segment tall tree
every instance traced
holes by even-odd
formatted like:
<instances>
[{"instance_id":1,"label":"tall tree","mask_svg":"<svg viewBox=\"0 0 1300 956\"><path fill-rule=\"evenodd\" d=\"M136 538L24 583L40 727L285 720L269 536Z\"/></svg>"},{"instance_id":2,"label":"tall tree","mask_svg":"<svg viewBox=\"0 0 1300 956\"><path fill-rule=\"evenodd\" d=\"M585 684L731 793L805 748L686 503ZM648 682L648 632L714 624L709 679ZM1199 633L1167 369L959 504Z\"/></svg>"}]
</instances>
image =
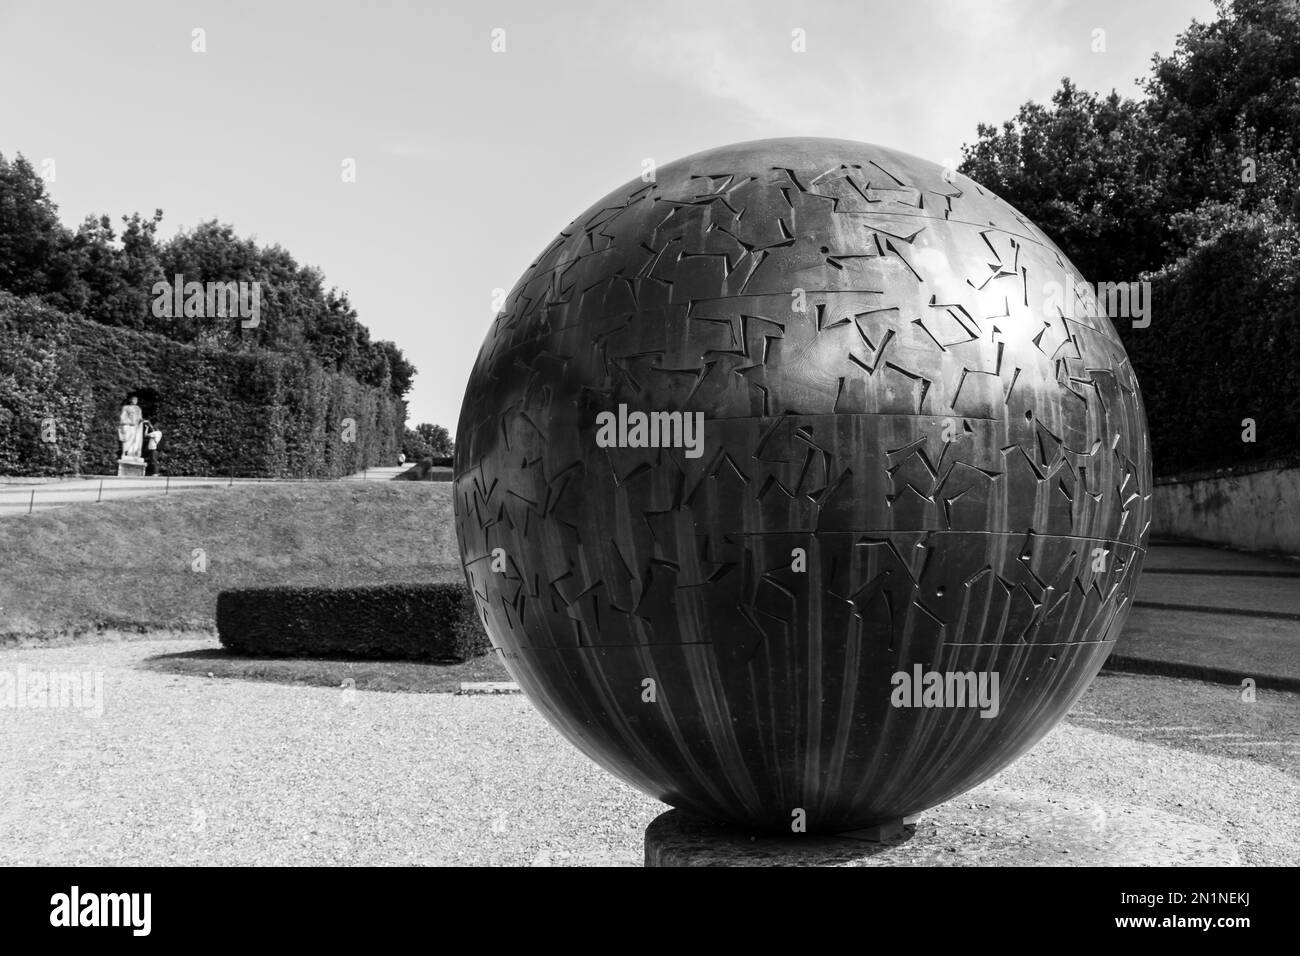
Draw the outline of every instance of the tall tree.
<instances>
[{"instance_id":1,"label":"tall tree","mask_svg":"<svg viewBox=\"0 0 1300 956\"><path fill-rule=\"evenodd\" d=\"M120 235L109 215L88 216L74 233L62 225L40 175L21 154L11 162L0 155L0 289L19 295L38 295L55 308L82 314L103 324L153 331L184 342L206 342L227 349L263 348L309 356L321 366L351 375L363 384L388 389L399 398L409 392L416 371L393 342L373 341L345 292L327 287L320 269L301 265L280 245L263 247L218 220L205 221L163 243L157 240L161 209L148 219L138 213L122 217ZM172 285L178 275L184 283L255 283L258 294L258 323L245 323L242 316L155 316L155 286L160 280Z\"/></svg>"},{"instance_id":2,"label":"tall tree","mask_svg":"<svg viewBox=\"0 0 1300 956\"><path fill-rule=\"evenodd\" d=\"M1216 0L1218 17L1207 23L1193 22L1178 38L1172 56L1154 56L1151 75L1144 84L1152 120L1170 137L1182 143L1170 187L1176 205L1189 210L1204 201L1231 202L1250 210L1270 200L1288 217L1300 220L1300 176L1297 168L1300 139L1300 2L1293 0Z\"/></svg>"},{"instance_id":3,"label":"tall tree","mask_svg":"<svg viewBox=\"0 0 1300 956\"><path fill-rule=\"evenodd\" d=\"M67 238L67 231L59 221L56 207L46 192L44 180L21 153L11 162L0 153L0 288L17 295L42 294L54 291L66 277L62 254Z\"/></svg>"},{"instance_id":4,"label":"tall tree","mask_svg":"<svg viewBox=\"0 0 1300 956\"><path fill-rule=\"evenodd\" d=\"M1091 281L1132 281L1143 271L1159 267L1166 257L1168 239L1166 186L1178 144L1158 133L1144 105L1112 92L1104 97L1079 90L1066 78L1048 106L1029 102L999 128L980 123L976 143L964 147L961 171L1010 202L1052 237Z\"/></svg>"},{"instance_id":5,"label":"tall tree","mask_svg":"<svg viewBox=\"0 0 1300 956\"><path fill-rule=\"evenodd\" d=\"M156 324L151 314L154 285L162 276L156 233L163 213L157 209L150 220L137 214L122 217L123 231L119 238L109 216L88 216L67 243L63 256L68 266L68 282L45 297L53 304L80 312L104 324L154 330Z\"/></svg>"},{"instance_id":6,"label":"tall tree","mask_svg":"<svg viewBox=\"0 0 1300 956\"><path fill-rule=\"evenodd\" d=\"M404 396L411 389L417 370L405 357L402 351L394 342L385 340L374 343L374 347L380 350L385 354L393 393L399 396Z\"/></svg>"},{"instance_id":7,"label":"tall tree","mask_svg":"<svg viewBox=\"0 0 1300 956\"><path fill-rule=\"evenodd\" d=\"M435 456L443 457L451 455L454 449L454 444L447 428L443 426L429 423L422 423L416 426L415 431L420 438L430 449Z\"/></svg>"},{"instance_id":8,"label":"tall tree","mask_svg":"<svg viewBox=\"0 0 1300 956\"><path fill-rule=\"evenodd\" d=\"M964 170L1038 221L1092 280L1126 281L1148 273L1156 310L1150 330L1134 332L1123 322L1118 327L1149 402L1153 455L1162 473L1279 456L1300 449L1300 176L1300 0L1216 0L1217 16L1209 23L1193 22L1180 37L1171 57L1156 56L1140 102L1081 94L1066 80L1049 107L1029 103L999 129L981 125L977 143L965 148ZM1259 437L1242 441L1243 422L1259 417Z\"/></svg>"}]
</instances>

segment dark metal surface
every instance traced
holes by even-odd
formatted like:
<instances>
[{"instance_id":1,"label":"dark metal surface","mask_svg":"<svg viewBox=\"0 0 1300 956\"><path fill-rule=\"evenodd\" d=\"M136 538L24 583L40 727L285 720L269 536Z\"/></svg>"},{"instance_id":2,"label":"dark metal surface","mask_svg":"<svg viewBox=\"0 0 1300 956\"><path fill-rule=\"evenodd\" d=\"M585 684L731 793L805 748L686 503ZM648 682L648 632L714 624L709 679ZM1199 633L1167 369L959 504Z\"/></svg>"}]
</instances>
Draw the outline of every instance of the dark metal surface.
<instances>
[{"instance_id":1,"label":"dark metal surface","mask_svg":"<svg viewBox=\"0 0 1300 956\"><path fill-rule=\"evenodd\" d=\"M803 810L809 832L854 828L930 808L983 780L1027 750L1063 716L1099 670L1128 614L1149 531L1151 473L1144 413L1132 371L1110 321L1093 313L1085 286L1052 307L1048 283L1084 280L1039 229L974 182L909 155L850 141L768 140L715 149L660 168L653 184L636 180L599 202L562 232L519 281L492 326L471 375L455 440L455 510L464 568L494 644L524 691L565 736L610 771L666 802L737 823L787 829ZM999 673L998 716L985 719L975 707L894 707L891 675L923 670ZM597 446L597 415L624 406L631 411L704 413L701 450Z\"/></svg>"}]
</instances>

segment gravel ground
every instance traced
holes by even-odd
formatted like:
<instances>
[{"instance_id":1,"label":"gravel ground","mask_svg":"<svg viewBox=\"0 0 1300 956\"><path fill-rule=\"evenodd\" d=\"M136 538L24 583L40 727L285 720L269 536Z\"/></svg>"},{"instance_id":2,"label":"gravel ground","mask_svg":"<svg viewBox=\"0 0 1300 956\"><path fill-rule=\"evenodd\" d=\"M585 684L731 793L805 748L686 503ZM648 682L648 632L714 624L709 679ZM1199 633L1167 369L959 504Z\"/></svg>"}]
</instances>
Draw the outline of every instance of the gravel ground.
<instances>
[{"instance_id":1,"label":"gravel ground","mask_svg":"<svg viewBox=\"0 0 1300 956\"><path fill-rule=\"evenodd\" d=\"M440 694L375 693L163 674L135 666L149 656L215 646L213 638L0 650L0 673L89 671L103 676L103 716L81 709L0 708L0 865L371 864L640 865L644 827L666 807L616 781L562 740L522 697L462 697ZM1231 688L1162 678L1102 675L1066 722L992 783L1002 787L1073 792L1094 800L1152 806L1226 833L1247 864L1300 864L1299 697L1261 692L1256 705L1241 704Z\"/></svg>"}]
</instances>

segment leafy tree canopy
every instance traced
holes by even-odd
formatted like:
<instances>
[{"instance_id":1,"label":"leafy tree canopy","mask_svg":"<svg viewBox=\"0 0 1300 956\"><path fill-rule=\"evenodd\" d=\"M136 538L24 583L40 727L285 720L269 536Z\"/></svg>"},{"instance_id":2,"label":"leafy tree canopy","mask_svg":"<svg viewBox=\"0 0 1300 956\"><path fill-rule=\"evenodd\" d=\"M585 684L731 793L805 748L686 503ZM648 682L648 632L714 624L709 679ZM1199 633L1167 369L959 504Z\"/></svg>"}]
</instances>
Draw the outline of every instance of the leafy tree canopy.
<instances>
[{"instance_id":1,"label":"leafy tree canopy","mask_svg":"<svg viewBox=\"0 0 1300 956\"><path fill-rule=\"evenodd\" d=\"M159 333L184 343L207 342L232 350L261 349L308 354L326 369L349 374L362 384L386 388L400 398L411 389L416 371L393 341L373 341L344 292L328 287L319 269L301 265L281 245L263 247L216 220L205 222L162 243L157 236L163 213L123 215L117 227L110 216L88 216L74 232L61 224L42 177L21 154L11 161L0 155L0 289L21 296L33 295L59 310L81 314L103 324ZM156 282L171 283L178 274L187 282L258 282L260 295L258 324L246 328L241 321L179 316L160 318L153 313Z\"/></svg>"}]
</instances>

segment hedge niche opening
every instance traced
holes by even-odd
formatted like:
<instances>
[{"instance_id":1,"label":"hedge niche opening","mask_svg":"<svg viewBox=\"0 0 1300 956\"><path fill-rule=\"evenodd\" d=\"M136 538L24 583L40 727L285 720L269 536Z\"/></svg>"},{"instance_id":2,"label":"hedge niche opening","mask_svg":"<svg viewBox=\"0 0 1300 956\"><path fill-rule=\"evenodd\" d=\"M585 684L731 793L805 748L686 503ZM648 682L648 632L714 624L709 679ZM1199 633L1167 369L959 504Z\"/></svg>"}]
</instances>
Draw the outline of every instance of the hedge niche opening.
<instances>
[{"instance_id":1,"label":"hedge niche opening","mask_svg":"<svg viewBox=\"0 0 1300 956\"><path fill-rule=\"evenodd\" d=\"M463 584L403 584L348 588L290 587L227 590L218 593L216 616L219 638L225 647L248 655L283 657L335 657L377 660L464 661L492 650L469 591Z\"/></svg>"}]
</instances>

